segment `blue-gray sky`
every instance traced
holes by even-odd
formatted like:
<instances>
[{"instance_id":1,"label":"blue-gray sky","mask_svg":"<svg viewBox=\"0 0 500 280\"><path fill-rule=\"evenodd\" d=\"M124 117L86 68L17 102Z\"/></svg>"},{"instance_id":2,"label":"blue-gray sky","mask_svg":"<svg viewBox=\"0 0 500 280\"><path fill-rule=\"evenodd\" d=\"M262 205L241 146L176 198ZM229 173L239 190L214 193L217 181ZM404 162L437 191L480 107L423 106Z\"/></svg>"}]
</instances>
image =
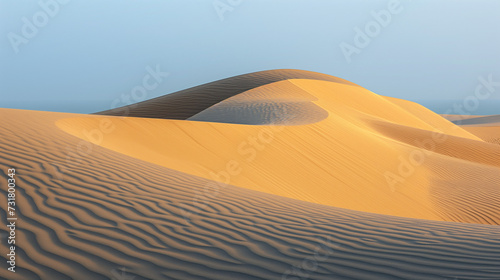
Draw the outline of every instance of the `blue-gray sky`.
<instances>
[{"instance_id":1,"label":"blue-gray sky","mask_svg":"<svg viewBox=\"0 0 500 280\"><path fill-rule=\"evenodd\" d=\"M147 99L215 80L250 72L272 69L289 68L316 71L344 78L361 85L379 94L417 101L461 100L474 93L480 76L486 77L491 74L496 81L500 81L500 1L492 0L429 0L390 2L395 0L341 0L150 0L146 1L116 0L43 0L39 1L17 0L0 0L0 107L54 111L86 113L109 109L114 101L141 84L149 66L170 74L145 94ZM347 59L341 48L342 43L356 47L355 28L364 30L368 27L373 33L371 38ZM374 13L380 15L379 31L373 24ZM500 87L490 99L500 101Z\"/></svg>"}]
</instances>

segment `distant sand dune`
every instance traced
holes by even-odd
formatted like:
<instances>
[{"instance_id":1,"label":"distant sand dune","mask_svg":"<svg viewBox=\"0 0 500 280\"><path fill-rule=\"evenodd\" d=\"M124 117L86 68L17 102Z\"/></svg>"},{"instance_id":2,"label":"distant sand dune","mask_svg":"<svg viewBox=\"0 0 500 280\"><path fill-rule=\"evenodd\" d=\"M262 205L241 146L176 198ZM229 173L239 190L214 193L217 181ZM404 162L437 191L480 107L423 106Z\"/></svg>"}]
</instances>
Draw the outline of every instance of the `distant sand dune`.
<instances>
[{"instance_id":1,"label":"distant sand dune","mask_svg":"<svg viewBox=\"0 0 500 280\"><path fill-rule=\"evenodd\" d=\"M465 130L475 135L485 141L491 143L496 144L500 144L500 115L484 116L474 116L452 115L442 115L446 118L461 126Z\"/></svg>"},{"instance_id":2,"label":"distant sand dune","mask_svg":"<svg viewBox=\"0 0 500 280\"><path fill-rule=\"evenodd\" d=\"M480 125L489 126L500 126L500 115L482 116L459 116L455 115L452 120L455 124L460 125L467 125L482 126Z\"/></svg>"}]
</instances>

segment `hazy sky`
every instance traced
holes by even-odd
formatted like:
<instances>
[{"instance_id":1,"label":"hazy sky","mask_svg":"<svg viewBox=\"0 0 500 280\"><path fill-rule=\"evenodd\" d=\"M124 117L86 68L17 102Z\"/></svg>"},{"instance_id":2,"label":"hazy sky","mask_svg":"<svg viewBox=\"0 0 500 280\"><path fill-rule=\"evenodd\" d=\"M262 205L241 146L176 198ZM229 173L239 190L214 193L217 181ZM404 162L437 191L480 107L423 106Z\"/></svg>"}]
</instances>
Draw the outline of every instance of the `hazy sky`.
<instances>
[{"instance_id":1,"label":"hazy sky","mask_svg":"<svg viewBox=\"0 0 500 280\"><path fill-rule=\"evenodd\" d=\"M0 107L87 113L111 108L112 103L121 105L120 96L130 96L134 88L140 100L151 98L208 82L240 74L262 70L286 68L310 70L334 75L359 84L379 94L418 101L431 100L462 99L474 93L480 76L487 77L491 74L494 80L500 81L500 1L457 0L441 1L434 0L404 1L302 0L163 0L159 1L119 0L43 0L39 1L13 0L0 0ZM168 78L162 75L150 81L148 91L137 91L148 73L157 69L161 72L169 72ZM500 87L492 98L500 100ZM350 51L349 62L341 47ZM361 36L355 29L363 30Z\"/></svg>"}]
</instances>

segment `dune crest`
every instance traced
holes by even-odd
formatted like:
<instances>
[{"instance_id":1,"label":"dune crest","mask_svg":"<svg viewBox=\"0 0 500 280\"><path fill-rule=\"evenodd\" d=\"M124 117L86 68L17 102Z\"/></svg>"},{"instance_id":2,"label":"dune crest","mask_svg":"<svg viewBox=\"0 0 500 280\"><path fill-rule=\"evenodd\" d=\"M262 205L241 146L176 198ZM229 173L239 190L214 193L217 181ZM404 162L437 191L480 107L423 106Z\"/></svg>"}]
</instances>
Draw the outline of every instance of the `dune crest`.
<instances>
[{"instance_id":1,"label":"dune crest","mask_svg":"<svg viewBox=\"0 0 500 280\"><path fill-rule=\"evenodd\" d=\"M185 120L218 103L226 99L244 92L258 87L276 82L299 78L331 81L356 86L355 84L343 79L320 73L301 70L286 69L284 70L273 70L263 71L241 75L205 84L138 103L101 112L95 113L102 115L139 117L146 118L151 118L174 119Z\"/></svg>"}]
</instances>

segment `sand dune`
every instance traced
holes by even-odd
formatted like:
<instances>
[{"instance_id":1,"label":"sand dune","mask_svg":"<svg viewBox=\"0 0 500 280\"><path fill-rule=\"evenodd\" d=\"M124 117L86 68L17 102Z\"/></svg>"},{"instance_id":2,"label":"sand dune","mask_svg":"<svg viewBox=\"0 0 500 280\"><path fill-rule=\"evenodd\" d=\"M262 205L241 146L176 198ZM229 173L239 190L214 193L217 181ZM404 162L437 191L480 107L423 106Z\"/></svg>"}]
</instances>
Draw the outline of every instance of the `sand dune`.
<instances>
[{"instance_id":1,"label":"sand dune","mask_svg":"<svg viewBox=\"0 0 500 280\"><path fill-rule=\"evenodd\" d=\"M443 189L448 189L448 182L441 179L455 173L453 166L458 162L469 170L466 178L457 183L462 195L473 208L500 204L499 175L500 147L488 143L421 106L414 103L380 96L360 87L344 83L309 79L292 79L265 85L227 99L202 111L191 118L196 121L132 118L108 118L117 128L97 143L111 150L189 174L254 190L315 203L374 213L430 220L498 224L500 219L495 208L489 207L480 212L461 210L458 216L456 211L463 208L462 202L446 195ZM75 136L88 140L88 132L96 129L104 117L80 117L58 120L57 126ZM477 187L488 196L481 201L474 199L478 190L469 187L480 173L484 183ZM282 106L283 110L275 110L281 102L295 106ZM251 123L262 125L247 125L241 120L247 117ZM437 161L441 162L439 169L430 167ZM215 123L217 114L224 121Z\"/></svg>"},{"instance_id":2,"label":"sand dune","mask_svg":"<svg viewBox=\"0 0 500 280\"><path fill-rule=\"evenodd\" d=\"M446 118L458 125L464 125L485 126L500 126L500 115L480 116L476 116L468 115L470 116L456 115L442 115Z\"/></svg>"},{"instance_id":3,"label":"sand dune","mask_svg":"<svg viewBox=\"0 0 500 280\"><path fill-rule=\"evenodd\" d=\"M500 115L484 116L476 116L470 115L466 116L462 115L441 115L445 118L453 122L461 127L465 130L471 133L485 141L491 143L496 144L500 144Z\"/></svg>"},{"instance_id":4,"label":"sand dune","mask_svg":"<svg viewBox=\"0 0 500 280\"><path fill-rule=\"evenodd\" d=\"M19 228L17 233L18 270L14 275L1 266L0 277L11 279L411 279L500 279L499 170L500 146L485 142L478 136L411 102L380 96L343 80L307 72L269 71L225 80L178 93L173 97L157 98L128 109L133 117L70 114L0 109L0 169L4 179L7 168L15 167L18 171ZM415 161L417 155L423 155L423 161L406 171L400 164ZM388 184L387 171L404 180ZM0 180L2 200L6 201L6 180ZM1 259L5 263L6 253L2 243ZM5 219L6 211L2 203L1 217ZM238 89L233 91L218 91L225 88Z\"/></svg>"}]
</instances>

